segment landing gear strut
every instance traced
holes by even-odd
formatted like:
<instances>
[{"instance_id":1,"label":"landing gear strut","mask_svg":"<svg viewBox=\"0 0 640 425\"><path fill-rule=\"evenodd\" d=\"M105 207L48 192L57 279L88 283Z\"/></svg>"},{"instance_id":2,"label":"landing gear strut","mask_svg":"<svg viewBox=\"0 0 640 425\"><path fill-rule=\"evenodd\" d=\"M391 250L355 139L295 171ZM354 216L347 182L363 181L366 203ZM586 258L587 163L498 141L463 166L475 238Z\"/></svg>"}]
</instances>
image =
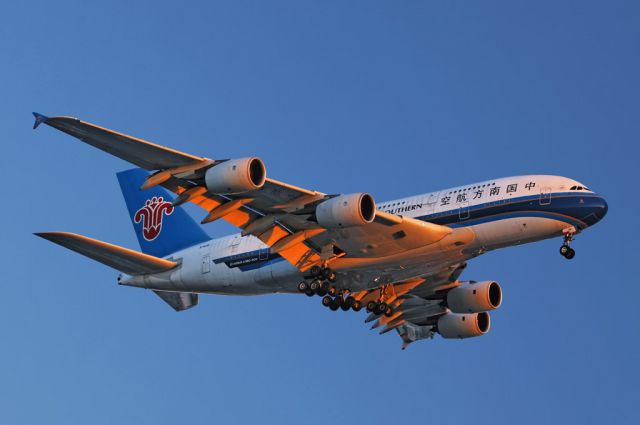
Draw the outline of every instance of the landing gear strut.
<instances>
[{"instance_id":1,"label":"landing gear strut","mask_svg":"<svg viewBox=\"0 0 640 425\"><path fill-rule=\"evenodd\" d=\"M572 227L563 231L564 237L564 242L560 249L560 254L566 258L566 259L570 259L574 258L575 254L575 250L570 247L570 243L573 241L574 237L577 232L576 232L575 228Z\"/></svg>"}]
</instances>

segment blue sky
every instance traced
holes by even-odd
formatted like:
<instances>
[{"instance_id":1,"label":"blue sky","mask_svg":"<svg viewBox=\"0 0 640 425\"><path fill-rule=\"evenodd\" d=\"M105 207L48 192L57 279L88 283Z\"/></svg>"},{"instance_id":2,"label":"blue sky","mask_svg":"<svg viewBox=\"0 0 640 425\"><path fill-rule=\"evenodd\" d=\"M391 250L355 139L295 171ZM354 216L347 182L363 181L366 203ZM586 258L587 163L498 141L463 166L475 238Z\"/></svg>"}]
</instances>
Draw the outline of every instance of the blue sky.
<instances>
[{"instance_id":1,"label":"blue sky","mask_svg":"<svg viewBox=\"0 0 640 425\"><path fill-rule=\"evenodd\" d=\"M638 423L639 336L636 225L628 220L639 212L636 185L639 151L640 8L636 2L319 1L137 2L30 2L6 2L0 15L0 72L4 191L2 267L4 271L0 324L0 409L4 424L133 423L139 424L212 423L493 423ZM505 291L503 306L492 317L492 330L486 337L461 341L436 339L401 350L396 334L378 335L363 323L365 313L331 313L315 299L292 295L239 298L208 295L196 309L178 315L150 293L115 285L116 272L30 235L33 231L68 230L138 249L114 174L128 165L49 128L32 131L32 110L51 115L70 115L198 155L219 158L260 155L274 178L328 193L366 191L383 200L496 177L532 173L560 174L580 180L606 197L611 208L605 220L575 240L576 258L570 262L558 255L560 239L494 252L470 262L464 278L500 280ZM223 223L206 226L212 237L234 232ZM197 219L204 212L190 209Z\"/></svg>"}]
</instances>

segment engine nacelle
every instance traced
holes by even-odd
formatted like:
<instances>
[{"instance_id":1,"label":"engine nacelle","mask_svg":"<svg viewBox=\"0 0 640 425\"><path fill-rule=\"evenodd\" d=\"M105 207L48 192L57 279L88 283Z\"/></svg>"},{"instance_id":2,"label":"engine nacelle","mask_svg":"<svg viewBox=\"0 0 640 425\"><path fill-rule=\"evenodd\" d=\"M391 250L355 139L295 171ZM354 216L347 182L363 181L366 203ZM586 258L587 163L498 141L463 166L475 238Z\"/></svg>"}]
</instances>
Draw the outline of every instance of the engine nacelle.
<instances>
[{"instance_id":1,"label":"engine nacelle","mask_svg":"<svg viewBox=\"0 0 640 425\"><path fill-rule=\"evenodd\" d=\"M484 282L466 283L452 289L446 294L446 302L449 309L455 313L474 313L488 311L496 309L501 305L502 297L502 291L500 285L494 281L482 281Z\"/></svg>"},{"instance_id":2,"label":"engine nacelle","mask_svg":"<svg viewBox=\"0 0 640 425\"><path fill-rule=\"evenodd\" d=\"M481 312L479 313L464 314L450 313L446 314L440 317L437 322L437 329L441 336L448 339L457 338L467 338L479 336L486 334L490 328L490 317L488 312Z\"/></svg>"},{"instance_id":3,"label":"engine nacelle","mask_svg":"<svg viewBox=\"0 0 640 425\"><path fill-rule=\"evenodd\" d=\"M227 194L242 193L261 188L264 184L266 177L266 170L262 160L256 157L233 159L218 164L208 169L205 174L205 183L208 191L217 194Z\"/></svg>"},{"instance_id":4,"label":"engine nacelle","mask_svg":"<svg viewBox=\"0 0 640 425\"><path fill-rule=\"evenodd\" d=\"M376 207L373 197L367 193L356 193L354 194L341 195L327 200L323 202L316 207L316 217L319 224L326 228L339 228L362 225L370 223L375 219Z\"/></svg>"}]
</instances>

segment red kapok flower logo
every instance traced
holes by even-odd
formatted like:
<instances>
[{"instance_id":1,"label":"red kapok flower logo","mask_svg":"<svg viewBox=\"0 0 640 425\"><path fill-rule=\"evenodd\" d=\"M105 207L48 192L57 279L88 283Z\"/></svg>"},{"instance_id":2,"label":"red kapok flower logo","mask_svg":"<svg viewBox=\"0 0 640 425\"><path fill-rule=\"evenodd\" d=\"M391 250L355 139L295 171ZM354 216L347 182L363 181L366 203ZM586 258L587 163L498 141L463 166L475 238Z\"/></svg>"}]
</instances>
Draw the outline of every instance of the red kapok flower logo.
<instances>
[{"instance_id":1,"label":"red kapok flower logo","mask_svg":"<svg viewBox=\"0 0 640 425\"><path fill-rule=\"evenodd\" d=\"M174 208L171 202L164 201L163 197L154 197L150 200L147 200L144 206L137 211L134 216L134 222L139 224L142 220L143 230L143 236L146 241L151 241L157 238L161 231L162 227L163 215L172 215Z\"/></svg>"}]
</instances>

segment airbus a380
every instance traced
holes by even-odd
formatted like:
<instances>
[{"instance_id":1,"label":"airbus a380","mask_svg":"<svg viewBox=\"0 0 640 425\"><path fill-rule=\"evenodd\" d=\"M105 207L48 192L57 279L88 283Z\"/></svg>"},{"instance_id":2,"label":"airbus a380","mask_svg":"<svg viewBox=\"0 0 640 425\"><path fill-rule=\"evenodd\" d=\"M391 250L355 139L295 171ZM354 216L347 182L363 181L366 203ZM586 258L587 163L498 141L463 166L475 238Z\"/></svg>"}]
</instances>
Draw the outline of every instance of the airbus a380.
<instances>
[{"instance_id":1,"label":"airbus a380","mask_svg":"<svg viewBox=\"0 0 640 425\"><path fill-rule=\"evenodd\" d=\"M606 200L576 180L559 176L529 175L495 179L377 204L369 193L329 195L267 178L265 164L257 157L223 160L214 160L180 152L69 117L48 117L35 113L34 129L43 123L140 167L116 173L143 253L68 232L48 232L35 234L119 270L118 284L150 289L178 312L198 305L198 294L253 295L280 293L297 293L321 297L322 304L332 310L368 310L367 321L384 333L395 329L403 341L403 349L412 342L439 334L445 338L466 338L485 335L490 329L490 312L502 304L502 289L496 281L465 281L459 280L468 260L491 250L562 236L561 254L569 260L576 254L570 245L576 235L604 218L608 208ZM241 229L241 233L212 240L201 225L222 219ZM207 211L200 225L194 221L181 206L190 201Z\"/></svg>"}]
</instances>

